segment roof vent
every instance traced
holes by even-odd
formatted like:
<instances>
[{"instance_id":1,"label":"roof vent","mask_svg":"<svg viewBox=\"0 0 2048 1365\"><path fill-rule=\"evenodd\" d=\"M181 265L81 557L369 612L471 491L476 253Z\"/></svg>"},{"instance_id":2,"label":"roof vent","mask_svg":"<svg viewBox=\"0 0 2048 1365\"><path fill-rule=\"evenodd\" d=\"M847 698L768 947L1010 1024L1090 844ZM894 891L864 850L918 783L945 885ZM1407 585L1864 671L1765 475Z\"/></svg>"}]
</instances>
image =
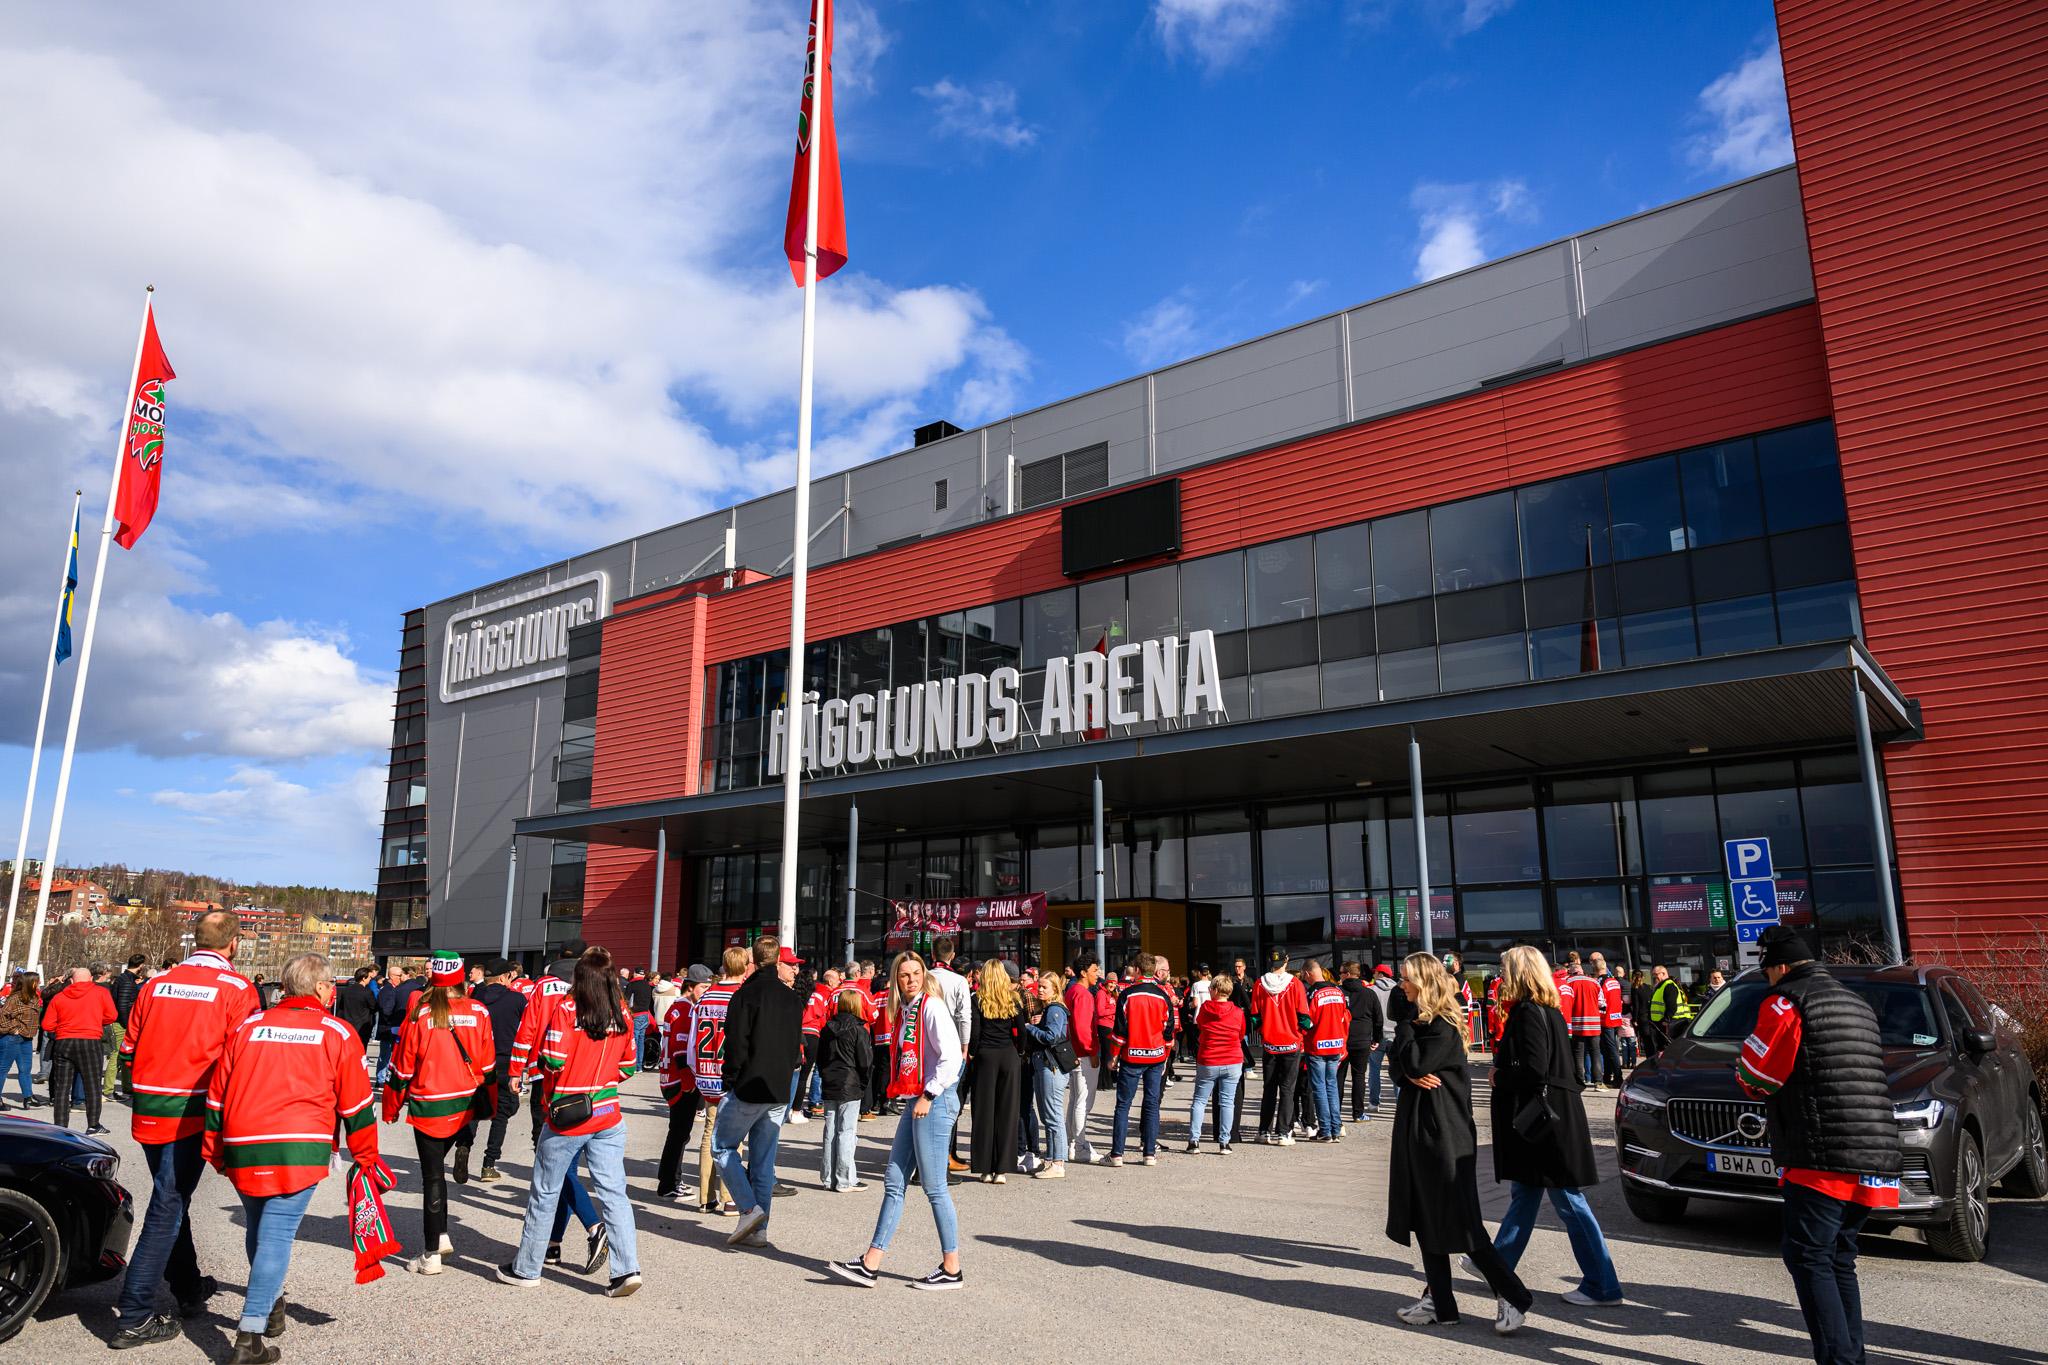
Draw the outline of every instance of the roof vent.
<instances>
[{"instance_id":1,"label":"roof vent","mask_svg":"<svg viewBox=\"0 0 2048 1365\"><path fill-rule=\"evenodd\" d=\"M948 421L942 419L919 426L914 431L914 447L919 447L961 434L963 429Z\"/></svg>"}]
</instances>

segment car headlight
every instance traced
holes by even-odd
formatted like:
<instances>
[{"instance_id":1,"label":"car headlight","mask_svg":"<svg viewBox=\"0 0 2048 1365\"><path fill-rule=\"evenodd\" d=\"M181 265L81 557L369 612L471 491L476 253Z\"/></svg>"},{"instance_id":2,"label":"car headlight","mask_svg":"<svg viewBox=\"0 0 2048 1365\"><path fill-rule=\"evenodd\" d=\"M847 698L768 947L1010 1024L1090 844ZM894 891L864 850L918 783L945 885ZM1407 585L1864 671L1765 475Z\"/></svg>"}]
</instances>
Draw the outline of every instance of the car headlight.
<instances>
[{"instance_id":1,"label":"car headlight","mask_svg":"<svg viewBox=\"0 0 2048 1365\"><path fill-rule=\"evenodd\" d=\"M1656 1114L1664 1109L1667 1101L1663 1095L1632 1084L1624 1084L1619 1096L1618 1107L1623 1114L1633 1110L1645 1115Z\"/></svg>"},{"instance_id":2,"label":"car headlight","mask_svg":"<svg viewBox=\"0 0 2048 1365\"><path fill-rule=\"evenodd\" d=\"M115 1180L119 1169L120 1159L118 1155L110 1154L96 1154L76 1158L70 1163L72 1167L93 1178L108 1181Z\"/></svg>"},{"instance_id":3,"label":"car headlight","mask_svg":"<svg viewBox=\"0 0 2048 1365\"><path fill-rule=\"evenodd\" d=\"M1945 1112L1945 1105L1942 1100L1929 1098L1915 1101L1893 1104L1894 1120L1904 1129L1924 1130L1938 1127Z\"/></svg>"}]
</instances>

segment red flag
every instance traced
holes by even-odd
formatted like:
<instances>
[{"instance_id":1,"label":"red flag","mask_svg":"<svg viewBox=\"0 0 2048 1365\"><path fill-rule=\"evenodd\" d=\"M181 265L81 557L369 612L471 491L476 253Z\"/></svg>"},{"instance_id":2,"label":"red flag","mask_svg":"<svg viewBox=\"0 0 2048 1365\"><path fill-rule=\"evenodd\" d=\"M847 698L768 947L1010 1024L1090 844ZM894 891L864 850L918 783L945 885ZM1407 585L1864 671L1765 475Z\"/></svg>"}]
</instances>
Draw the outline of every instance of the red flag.
<instances>
[{"instance_id":1,"label":"red flag","mask_svg":"<svg viewBox=\"0 0 2048 1365\"><path fill-rule=\"evenodd\" d=\"M797 286L802 287L805 277L805 243L809 202L809 159L814 147L820 155L817 242L817 278L822 280L844 265L848 259L843 198L834 125L831 68L833 29L831 0L818 0L818 11L824 17L822 44L815 14L810 29L790 197L785 230L785 251Z\"/></svg>"},{"instance_id":2,"label":"red flag","mask_svg":"<svg viewBox=\"0 0 2048 1365\"><path fill-rule=\"evenodd\" d=\"M132 385L119 482L115 500L116 544L130 549L151 522L158 503L164 436L164 384L176 376L162 350L154 324L153 307L146 305L142 347Z\"/></svg>"}]
</instances>

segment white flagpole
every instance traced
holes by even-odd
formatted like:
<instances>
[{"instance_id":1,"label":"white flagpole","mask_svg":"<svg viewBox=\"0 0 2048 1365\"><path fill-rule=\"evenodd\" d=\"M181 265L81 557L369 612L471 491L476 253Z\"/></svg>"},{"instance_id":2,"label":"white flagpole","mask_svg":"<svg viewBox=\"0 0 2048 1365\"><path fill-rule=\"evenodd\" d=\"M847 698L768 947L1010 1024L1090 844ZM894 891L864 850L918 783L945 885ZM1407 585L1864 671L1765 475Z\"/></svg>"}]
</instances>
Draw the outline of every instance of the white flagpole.
<instances>
[{"instance_id":1,"label":"white flagpole","mask_svg":"<svg viewBox=\"0 0 2048 1365\"><path fill-rule=\"evenodd\" d=\"M67 533L49 650L46 655L46 671L30 766L6 915L4 938L0 938L0 978L8 977L12 966L12 948L21 886L25 873L25 861L34 798L38 784L40 760L44 746L47 716L56 666L55 648L62 627L72 551L71 534ZM74 530L79 524L78 520L83 490L74 490Z\"/></svg>"},{"instance_id":2,"label":"white flagpole","mask_svg":"<svg viewBox=\"0 0 2048 1365\"><path fill-rule=\"evenodd\" d=\"M808 182L801 347L797 465L795 479L789 663L786 672L783 838L779 885L779 937L786 948L795 946L799 817L805 701L807 583L812 426L819 206L825 71L824 0L813 0L811 45L806 60L812 86L807 167Z\"/></svg>"},{"instance_id":3,"label":"white flagpole","mask_svg":"<svg viewBox=\"0 0 2048 1365\"><path fill-rule=\"evenodd\" d=\"M97 559L77 660L78 666L66 732L35 913L27 953L29 969L41 971L40 953L51 887L55 878L60 838L97 619L115 521L115 504L119 489L135 387L149 322L151 296L155 286L146 286L145 303L129 385L123 396L123 411L117 428L113 467L100 536Z\"/></svg>"}]
</instances>

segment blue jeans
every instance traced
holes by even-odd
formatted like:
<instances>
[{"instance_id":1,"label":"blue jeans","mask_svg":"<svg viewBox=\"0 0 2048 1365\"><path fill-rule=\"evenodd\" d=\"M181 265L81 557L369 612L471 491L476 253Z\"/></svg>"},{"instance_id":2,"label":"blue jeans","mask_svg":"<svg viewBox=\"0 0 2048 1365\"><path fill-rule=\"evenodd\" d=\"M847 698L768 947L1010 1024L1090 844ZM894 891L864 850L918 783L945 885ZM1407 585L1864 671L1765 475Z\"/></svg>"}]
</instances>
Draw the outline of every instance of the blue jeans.
<instances>
[{"instance_id":1,"label":"blue jeans","mask_svg":"<svg viewBox=\"0 0 2048 1365\"><path fill-rule=\"evenodd\" d=\"M1142 1085L1143 1095L1141 1118L1141 1147L1143 1155L1156 1154L1159 1123L1159 1113L1164 1076L1164 1063L1160 1062L1141 1065L1123 1064L1119 1069L1112 1135L1111 1157L1121 1157L1125 1151L1130 1108L1134 1097Z\"/></svg>"},{"instance_id":2,"label":"blue jeans","mask_svg":"<svg viewBox=\"0 0 2048 1365\"><path fill-rule=\"evenodd\" d=\"M118 1328L138 1327L155 1312L158 1284L168 1279L176 1296L194 1297L202 1282L190 1229L188 1206L205 1166L201 1153L203 1135L197 1134L169 1143L141 1145L152 1180L150 1200L129 1261L118 1302Z\"/></svg>"},{"instance_id":3,"label":"blue jeans","mask_svg":"<svg viewBox=\"0 0 2048 1365\"><path fill-rule=\"evenodd\" d=\"M645 1039L651 1020L651 1015L637 1013L633 1015L634 1043L632 1057L635 1067L641 1066L645 1057Z\"/></svg>"},{"instance_id":4,"label":"blue jeans","mask_svg":"<svg viewBox=\"0 0 2048 1365\"><path fill-rule=\"evenodd\" d=\"M397 1038L387 1034L380 1039L380 1046L375 1078L375 1085L380 1088L385 1085L388 1077L391 1054L396 1050Z\"/></svg>"},{"instance_id":5,"label":"blue jeans","mask_svg":"<svg viewBox=\"0 0 2048 1365\"><path fill-rule=\"evenodd\" d=\"M1861 1362L1865 1359L1863 1322L1856 1266L1859 1233L1870 1213L1867 1207L1835 1199L1798 1185L1783 1185L1782 1259L1790 1272L1817 1362Z\"/></svg>"},{"instance_id":6,"label":"blue jeans","mask_svg":"<svg viewBox=\"0 0 2048 1365\"><path fill-rule=\"evenodd\" d=\"M563 1172L563 1193L556 1205L549 1241L550 1245L560 1243L566 1231L569 1218L573 1212L588 1234L594 1232L601 1219L577 1173L573 1159Z\"/></svg>"},{"instance_id":7,"label":"blue jeans","mask_svg":"<svg viewBox=\"0 0 2048 1365\"><path fill-rule=\"evenodd\" d=\"M261 1333L281 1293L298 1229L317 1187L317 1182L294 1193L274 1196L241 1195L246 1224L245 1244L250 1265L244 1308L238 1323L239 1332Z\"/></svg>"},{"instance_id":8,"label":"blue jeans","mask_svg":"<svg viewBox=\"0 0 2048 1365\"><path fill-rule=\"evenodd\" d=\"M1216 1134L1219 1145L1227 1146L1243 1069L1241 1064L1226 1065L1198 1065L1191 1107L1189 1143L1191 1147L1200 1144L1206 1106L1213 1093L1216 1103Z\"/></svg>"},{"instance_id":9,"label":"blue jeans","mask_svg":"<svg viewBox=\"0 0 2048 1365\"><path fill-rule=\"evenodd\" d=\"M1375 1048L1370 1055L1368 1066L1368 1080L1369 1104L1373 1110L1377 1110L1381 1102L1381 1077L1382 1061L1385 1049L1383 1045Z\"/></svg>"},{"instance_id":10,"label":"blue jeans","mask_svg":"<svg viewBox=\"0 0 2048 1365\"><path fill-rule=\"evenodd\" d=\"M1070 1076L1054 1064L1046 1063L1037 1067L1033 1086L1039 1127L1046 1150L1043 1154L1048 1161L1063 1163L1068 1159L1069 1148L1065 1120L1066 1100Z\"/></svg>"},{"instance_id":11,"label":"blue jeans","mask_svg":"<svg viewBox=\"0 0 2048 1365\"><path fill-rule=\"evenodd\" d=\"M1312 1055L1308 1059L1310 1088L1319 1134L1325 1137L1334 1137L1340 1125L1338 1097L1338 1079L1343 1060L1341 1055L1328 1056Z\"/></svg>"},{"instance_id":12,"label":"blue jeans","mask_svg":"<svg viewBox=\"0 0 2048 1365\"><path fill-rule=\"evenodd\" d=\"M829 1190L852 1185L859 1180L855 1166L856 1132L861 1101L857 1098L826 1105L823 1118L824 1126L822 1142L824 1183Z\"/></svg>"},{"instance_id":13,"label":"blue jeans","mask_svg":"<svg viewBox=\"0 0 2048 1365\"><path fill-rule=\"evenodd\" d=\"M884 1197L870 1245L878 1251L887 1251L898 1225L910 1176L916 1172L932 1209L942 1254L955 1253L958 1248L957 1218L949 1187L948 1160L950 1136L961 1106L956 1085L932 1100L929 1114L922 1120L915 1118L915 1099L904 1101L885 1176Z\"/></svg>"},{"instance_id":14,"label":"blue jeans","mask_svg":"<svg viewBox=\"0 0 2048 1365\"><path fill-rule=\"evenodd\" d=\"M781 1124L787 1112L787 1104L746 1102L729 1095L718 1106L713 1130L712 1155L720 1176L743 1214L757 1207L765 1213L771 1213ZM748 1152L744 1164L738 1150L744 1144Z\"/></svg>"},{"instance_id":15,"label":"blue jeans","mask_svg":"<svg viewBox=\"0 0 2048 1365\"><path fill-rule=\"evenodd\" d=\"M523 1278L537 1278L542 1272L546 1240L543 1232L552 1222L568 1170L581 1155L587 1154L591 1182L609 1234L609 1272L612 1278L639 1272L632 1206L627 1194L624 1166L626 1139L623 1122L594 1133L570 1136L544 1125L535 1153L530 1192L513 1272Z\"/></svg>"},{"instance_id":16,"label":"blue jeans","mask_svg":"<svg viewBox=\"0 0 2048 1365\"><path fill-rule=\"evenodd\" d=\"M0 1091L4 1091L5 1083L9 1072L17 1072L21 1097L26 1102L32 1095L33 1057L32 1039L11 1034L0 1036Z\"/></svg>"},{"instance_id":17,"label":"blue jeans","mask_svg":"<svg viewBox=\"0 0 2048 1365\"><path fill-rule=\"evenodd\" d=\"M1528 1242L1543 1198L1547 1195L1565 1229L1582 1275L1578 1291L1603 1303L1622 1299L1622 1293L1601 1229L1581 1190L1570 1188L1545 1188L1539 1185L1511 1182L1511 1198L1494 1239L1494 1247L1509 1268L1515 1267Z\"/></svg>"}]
</instances>

